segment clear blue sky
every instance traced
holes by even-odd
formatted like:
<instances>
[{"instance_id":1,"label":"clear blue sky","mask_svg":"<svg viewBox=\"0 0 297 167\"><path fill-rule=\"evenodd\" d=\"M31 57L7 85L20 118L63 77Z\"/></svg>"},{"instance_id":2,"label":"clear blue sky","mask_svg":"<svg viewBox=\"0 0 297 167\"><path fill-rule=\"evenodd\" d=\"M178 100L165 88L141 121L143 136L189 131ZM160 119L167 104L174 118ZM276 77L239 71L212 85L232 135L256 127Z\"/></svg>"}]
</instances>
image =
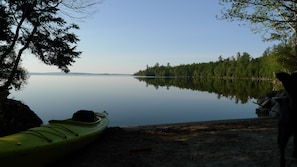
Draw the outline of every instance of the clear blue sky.
<instances>
[{"instance_id":1,"label":"clear blue sky","mask_svg":"<svg viewBox=\"0 0 297 167\"><path fill-rule=\"evenodd\" d=\"M237 52L247 52L254 58L261 56L265 49L274 44L261 41L261 34L253 34L248 27L239 26L238 23L232 23L225 21L217 20L215 15L220 15L221 7L217 0L105 0L103 3L96 6L97 12L83 22L78 22L80 30L76 32L81 40L78 45L78 49L83 52L80 59L76 59L76 63L70 68L72 72L113 73L126 73L131 74L141 69L145 69L147 65L152 66L157 63L165 65L169 62L171 66L182 64L189 64L203 62L216 61L220 55L224 58L235 56ZM23 59L23 65L29 72L38 72L59 71L57 67L45 65L35 58L27 55Z\"/></svg>"}]
</instances>

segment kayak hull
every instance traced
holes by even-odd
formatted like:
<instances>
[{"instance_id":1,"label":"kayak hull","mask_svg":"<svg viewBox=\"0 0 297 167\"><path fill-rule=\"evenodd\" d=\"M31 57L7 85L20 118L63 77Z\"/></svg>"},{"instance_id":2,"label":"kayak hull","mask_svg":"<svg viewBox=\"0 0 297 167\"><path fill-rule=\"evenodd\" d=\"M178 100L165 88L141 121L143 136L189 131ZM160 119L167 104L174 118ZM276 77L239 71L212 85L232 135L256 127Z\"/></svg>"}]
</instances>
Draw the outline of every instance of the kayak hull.
<instances>
[{"instance_id":1,"label":"kayak hull","mask_svg":"<svg viewBox=\"0 0 297 167\"><path fill-rule=\"evenodd\" d=\"M107 127L108 123L108 119L105 114L99 113L95 113L96 121L92 122L85 122L75 121L71 119L65 120L53 120L47 125L39 127L32 128L22 132L0 138L0 158L1 166L36 166L42 166L58 159L83 147L97 139L104 131Z\"/></svg>"}]
</instances>

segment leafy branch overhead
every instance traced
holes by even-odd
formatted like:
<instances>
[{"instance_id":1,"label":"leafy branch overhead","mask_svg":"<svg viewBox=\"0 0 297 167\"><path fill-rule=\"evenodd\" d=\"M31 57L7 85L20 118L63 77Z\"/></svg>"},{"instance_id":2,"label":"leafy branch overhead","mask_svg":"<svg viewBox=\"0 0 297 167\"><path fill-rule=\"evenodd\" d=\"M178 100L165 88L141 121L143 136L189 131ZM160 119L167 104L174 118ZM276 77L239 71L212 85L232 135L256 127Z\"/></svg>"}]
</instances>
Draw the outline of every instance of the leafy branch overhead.
<instances>
[{"instance_id":1,"label":"leafy branch overhead","mask_svg":"<svg viewBox=\"0 0 297 167\"><path fill-rule=\"evenodd\" d=\"M297 10L296 6L297 4L295 0L278 1L272 0L220 0L220 4L224 6L220 19L225 19L231 21L237 21L246 22L251 25L252 30L257 33L263 33L263 40L278 40L287 43L292 42L296 45L297 16Z\"/></svg>"},{"instance_id":2,"label":"leafy branch overhead","mask_svg":"<svg viewBox=\"0 0 297 167\"><path fill-rule=\"evenodd\" d=\"M11 85L17 88L20 86L17 80L22 76L21 79L25 81L25 75L20 75L21 74L25 74L23 69L20 66L21 58L25 50L28 50L45 64L56 66L64 72L69 72L69 66L71 66L79 56L81 52L77 50L77 44L79 40L77 36L73 31L79 29L79 25L72 23L68 23L63 17L65 12L61 9L66 9L74 11L78 11L77 9L83 9L95 4L93 1L60 0L34 0L30 1L24 0L4 0L0 2L0 35L0 71L5 75L0 75L1 79L0 85L2 89L8 89Z\"/></svg>"}]
</instances>

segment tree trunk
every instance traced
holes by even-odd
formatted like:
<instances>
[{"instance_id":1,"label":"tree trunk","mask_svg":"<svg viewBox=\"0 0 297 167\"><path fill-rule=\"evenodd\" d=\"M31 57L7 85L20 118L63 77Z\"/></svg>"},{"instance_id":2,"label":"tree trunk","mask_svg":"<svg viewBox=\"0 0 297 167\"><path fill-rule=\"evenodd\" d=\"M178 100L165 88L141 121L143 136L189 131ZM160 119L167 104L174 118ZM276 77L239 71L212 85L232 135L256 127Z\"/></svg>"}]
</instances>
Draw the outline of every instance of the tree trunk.
<instances>
[{"instance_id":1,"label":"tree trunk","mask_svg":"<svg viewBox=\"0 0 297 167\"><path fill-rule=\"evenodd\" d=\"M37 26L34 26L34 28L27 40L26 43L23 48L22 47L19 51L16 59L12 70L7 81L5 83L0 89L7 90L8 90L12 83L17 71L17 69L19 65L23 51L28 48L29 45L33 37L37 30Z\"/></svg>"},{"instance_id":2,"label":"tree trunk","mask_svg":"<svg viewBox=\"0 0 297 167\"><path fill-rule=\"evenodd\" d=\"M16 29L14 38L11 44L0 57L0 68L2 68L2 64L4 60L7 56L8 55L11 53L16 44L16 42L19 36L19 32L22 25L26 17L25 16L24 14L23 16L19 23L18 24L17 28Z\"/></svg>"}]
</instances>

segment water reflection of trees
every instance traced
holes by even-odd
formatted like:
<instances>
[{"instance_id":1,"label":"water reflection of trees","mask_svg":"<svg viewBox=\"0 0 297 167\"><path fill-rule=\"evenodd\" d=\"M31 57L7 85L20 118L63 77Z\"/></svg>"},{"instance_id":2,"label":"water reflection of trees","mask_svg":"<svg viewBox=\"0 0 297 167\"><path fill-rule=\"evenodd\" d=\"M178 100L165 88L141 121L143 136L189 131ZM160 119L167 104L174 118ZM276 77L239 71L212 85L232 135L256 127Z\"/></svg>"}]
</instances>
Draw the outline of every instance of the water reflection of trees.
<instances>
[{"instance_id":1,"label":"water reflection of trees","mask_svg":"<svg viewBox=\"0 0 297 167\"><path fill-rule=\"evenodd\" d=\"M250 99L257 98L261 95L265 94L270 91L275 87L271 81L248 80L238 79L234 80L230 79L221 79L199 78L158 78L136 77L139 81L147 83L147 86L150 85L154 86L157 90L160 87L165 87L169 90L171 86L185 89L189 89L195 91L206 91L210 93L216 93L219 100L222 97L226 97L230 99L235 100L236 103L240 102L241 103L246 103Z\"/></svg>"}]
</instances>

